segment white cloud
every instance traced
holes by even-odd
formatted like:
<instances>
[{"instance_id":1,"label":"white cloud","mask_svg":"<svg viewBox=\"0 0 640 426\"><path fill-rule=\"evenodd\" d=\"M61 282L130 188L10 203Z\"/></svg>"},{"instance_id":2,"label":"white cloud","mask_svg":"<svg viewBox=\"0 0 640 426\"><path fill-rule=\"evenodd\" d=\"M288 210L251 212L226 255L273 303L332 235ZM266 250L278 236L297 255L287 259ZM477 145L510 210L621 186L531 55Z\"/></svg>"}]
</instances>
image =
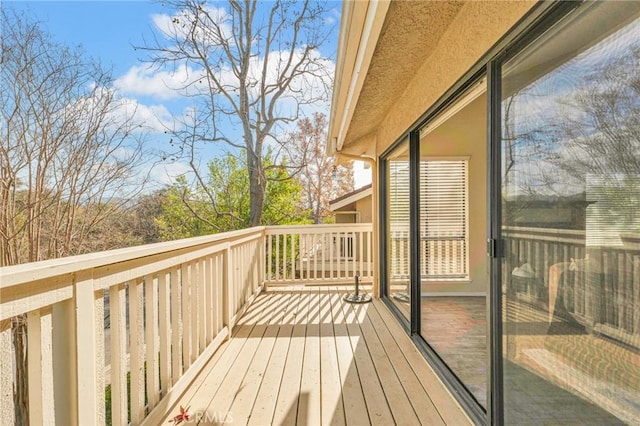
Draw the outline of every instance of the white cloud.
<instances>
[{"instance_id":1,"label":"white cloud","mask_svg":"<svg viewBox=\"0 0 640 426\"><path fill-rule=\"evenodd\" d=\"M151 169L150 174L152 181L162 185L168 185L173 183L178 176L185 174L191 171L191 168L186 164L178 162L173 162L171 163L163 163L155 164Z\"/></svg>"},{"instance_id":2,"label":"white cloud","mask_svg":"<svg viewBox=\"0 0 640 426\"><path fill-rule=\"evenodd\" d=\"M191 91L187 89L190 84L203 77L203 73L183 64L171 71L157 70L149 66L132 66L127 73L120 77L114 82L114 86L124 93L136 96L148 96L164 100L173 99L184 95Z\"/></svg>"},{"instance_id":3,"label":"white cloud","mask_svg":"<svg viewBox=\"0 0 640 426\"><path fill-rule=\"evenodd\" d=\"M172 15L164 14L153 14L151 17L155 26L162 34L165 38L176 41L183 40L186 38L190 31L195 31L195 39L202 39L208 38L213 42L219 42L220 38L227 40L232 40L232 18L224 7L216 8L205 4L198 14L198 19L205 22L207 28L215 28L219 31L204 31L200 25L194 30L192 24L194 21L194 14L191 10L185 9Z\"/></svg>"},{"instance_id":4,"label":"white cloud","mask_svg":"<svg viewBox=\"0 0 640 426\"><path fill-rule=\"evenodd\" d=\"M173 116L164 105L159 104L155 105L147 105L141 104L138 100L129 98L122 98L118 108L113 112L122 118L130 118L132 125L143 130L154 132L164 132L167 128L172 129L174 126Z\"/></svg>"}]
</instances>

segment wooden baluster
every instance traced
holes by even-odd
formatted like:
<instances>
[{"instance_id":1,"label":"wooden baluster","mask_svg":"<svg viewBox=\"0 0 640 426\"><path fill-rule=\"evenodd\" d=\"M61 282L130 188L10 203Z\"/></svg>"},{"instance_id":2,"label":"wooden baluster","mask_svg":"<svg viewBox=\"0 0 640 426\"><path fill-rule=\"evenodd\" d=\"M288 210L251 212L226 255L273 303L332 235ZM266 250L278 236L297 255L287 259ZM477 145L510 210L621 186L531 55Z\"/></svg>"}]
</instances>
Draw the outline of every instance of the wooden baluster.
<instances>
[{"instance_id":1,"label":"wooden baluster","mask_svg":"<svg viewBox=\"0 0 640 426\"><path fill-rule=\"evenodd\" d=\"M206 286L206 295L205 306L207 327L205 337L207 346L210 344L217 332L215 328L215 301L216 297L215 292L215 280L214 259L213 255L206 258L207 265Z\"/></svg>"},{"instance_id":2,"label":"wooden baluster","mask_svg":"<svg viewBox=\"0 0 640 426\"><path fill-rule=\"evenodd\" d=\"M166 395L171 386L171 376L170 372L171 364L171 357L170 353L171 349L170 322L170 300L168 282L168 271L161 271L158 275L158 303L159 307L158 314L159 324L160 378L160 387L162 396Z\"/></svg>"},{"instance_id":3,"label":"wooden baluster","mask_svg":"<svg viewBox=\"0 0 640 426\"><path fill-rule=\"evenodd\" d=\"M144 358L143 349L144 345L143 306L143 287L141 282L136 280L129 283L129 318L130 324L129 328L130 342L130 398L131 424L136 425L140 424L144 417L145 398L144 393L145 384L144 375Z\"/></svg>"},{"instance_id":4,"label":"wooden baluster","mask_svg":"<svg viewBox=\"0 0 640 426\"><path fill-rule=\"evenodd\" d=\"M633 323L632 332L636 335L640 335L640 255L634 255L632 261L633 265L632 272L632 284L633 288L632 295L628 296L633 299Z\"/></svg>"},{"instance_id":5,"label":"wooden baluster","mask_svg":"<svg viewBox=\"0 0 640 426\"><path fill-rule=\"evenodd\" d=\"M199 345L200 349L198 355L203 352L207 345L207 327L208 327L206 302L207 296L207 287L208 282L207 277L208 272L207 267L207 258L201 258L199 261L199 276L198 299L198 312L199 334Z\"/></svg>"},{"instance_id":6,"label":"wooden baluster","mask_svg":"<svg viewBox=\"0 0 640 426\"><path fill-rule=\"evenodd\" d=\"M181 301L180 267L171 268L170 279L170 290L171 328L171 372L172 384L176 383L182 375L182 340Z\"/></svg>"},{"instance_id":7,"label":"wooden baluster","mask_svg":"<svg viewBox=\"0 0 640 426\"><path fill-rule=\"evenodd\" d=\"M111 406L112 424L128 424L127 368L126 335L127 331L126 316L126 287L121 284L110 287L109 301L110 305L110 351L111 373Z\"/></svg>"},{"instance_id":8,"label":"wooden baluster","mask_svg":"<svg viewBox=\"0 0 640 426\"><path fill-rule=\"evenodd\" d=\"M296 270L295 252L296 252L295 248L296 244L296 239L298 239L298 234L292 234L291 247L291 261L292 279L296 280L295 268Z\"/></svg>"},{"instance_id":9,"label":"wooden baluster","mask_svg":"<svg viewBox=\"0 0 640 426\"><path fill-rule=\"evenodd\" d=\"M200 325L199 322L199 315L198 308L199 302L198 297L200 285L200 273L198 260L191 262L189 266L190 268L190 303L191 323L188 331L191 333L191 355L190 362L191 364L196 360L199 353L200 353L199 330Z\"/></svg>"},{"instance_id":10,"label":"wooden baluster","mask_svg":"<svg viewBox=\"0 0 640 426\"><path fill-rule=\"evenodd\" d=\"M158 358L158 349L156 337L158 334L158 310L157 283L153 276L147 275L144 279L145 329L146 351L146 367L145 371L146 381L146 393L150 411L156 405L160 398L158 375L159 371Z\"/></svg>"},{"instance_id":11,"label":"wooden baluster","mask_svg":"<svg viewBox=\"0 0 640 426\"><path fill-rule=\"evenodd\" d=\"M276 246L275 267L275 280L278 281L280 280L280 270L279 272L280 264L280 234L276 234L278 235L275 235L276 241Z\"/></svg>"}]
</instances>

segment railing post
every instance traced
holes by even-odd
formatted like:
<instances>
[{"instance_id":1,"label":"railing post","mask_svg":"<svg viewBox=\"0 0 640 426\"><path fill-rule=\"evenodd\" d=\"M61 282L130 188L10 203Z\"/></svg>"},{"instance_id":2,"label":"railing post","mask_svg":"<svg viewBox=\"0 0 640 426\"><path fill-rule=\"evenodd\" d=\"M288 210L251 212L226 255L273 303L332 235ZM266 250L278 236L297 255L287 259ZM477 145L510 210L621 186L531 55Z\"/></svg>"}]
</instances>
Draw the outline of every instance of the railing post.
<instances>
[{"instance_id":1,"label":"railing post","mask_svg":"<svg viewBox=\"0 0 640 426\"><path fill-rule=\"evenodd\" d=\"M79 273L76 277L74 288L76 337L76 369L78 406L78 424L104 424L104 400L99 401L99 397L103 393L99 391L98 368L104 368L104 365L98 365L99 351L96 335L96 304L92 271Z\"/></svg>"},{"instance_id":2,"label":"railing post","mask_svg":"<svg viewBox=\"0 0 640 426\"><path fill-rule=\"evenodd\" d=\"M76 343L75 310L74 301L70 299L53 305L52 314L52 363L56 366L53 372L54 390L55 424L70 425L78 424L77 408L78 404L76 381L77 372L76 365Z\"/></svg>"}]
</instances>

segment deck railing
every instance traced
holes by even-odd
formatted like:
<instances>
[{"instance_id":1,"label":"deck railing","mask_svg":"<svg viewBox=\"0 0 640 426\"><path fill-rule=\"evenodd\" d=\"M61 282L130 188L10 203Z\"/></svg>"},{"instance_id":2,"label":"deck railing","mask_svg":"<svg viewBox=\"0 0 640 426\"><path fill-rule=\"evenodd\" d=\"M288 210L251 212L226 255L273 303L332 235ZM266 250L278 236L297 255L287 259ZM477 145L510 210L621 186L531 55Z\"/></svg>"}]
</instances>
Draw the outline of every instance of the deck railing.
<instances>
[{"instance_id":1,"label":"deck railing","mask_svg":"<svg viewBox=\"0 0 640 426\"><path fill-rule=\"evenodd\" d=\"M236 320L265 283L280 284L299 282L325 283L352 280L356 274L368 279L373 275L371 224L339 226L257 227L241 231L0 268L0 330L1 364L0 424L13 423L14 413L15 358L11 322L26 317L27 335L28 410L31 424L156 424L230 333Z\"/></svg>"},{"instance_id":2,"label":"deck railing","mask_svg":"<svg viewBox=\"0 0 640 426\"><path fill-rule=\"evenodd\" d=\"M640 234L622 235L620 246L588 246L585 231L540 228L506 227L503 231L507 261L503 265L503 276L510 280L514 297L548 310L551 315L565 315L590 329L636 347L640 348ZM529 265L530 274L517 273L525 264Z\"/></svg>"},{"instance_id":3,"label":"deck railing","mask_svg":"<svg viewBox=\"0 0 640 426\"><path fill-rule=\"evenodd\" d=\"M103 424L110 419L112 424L156 424L230 333L235 322L263 285L352 282L356 275L365 280L373 278L373 244L371 224L258 227L240 231L34 263L0 268L0 414L4 422L12 423L15 370L11 321L20 315L27 318L28 405L31 424ZM514 296L553 310L561 299L563 311L596 331L638 347L640 332L640 236L623 236L624 246L595 249L586 247L584 232L533 228L504 228L508 261L504 265L504 276L515 279L513 271L528 262L533 272ZM583 266L571 267L571 262L584 261L590 254L590 271Z\"/></svg>"},{"instance_id":4,"label":"deck railing","mask_svg":"<svg viewBox=\"0 0 640 426\"><path fill-rule=\"evenodd\" d=\"M371 224L351 224L347 225L312 225L267 227L266 232L267 259L266 284L286 284L299 282L312 283L335 283L346 282L353 283L356 275L364 281L371 281L373 277L373 257L372 228Z\"/></svg>"}]
</instances>

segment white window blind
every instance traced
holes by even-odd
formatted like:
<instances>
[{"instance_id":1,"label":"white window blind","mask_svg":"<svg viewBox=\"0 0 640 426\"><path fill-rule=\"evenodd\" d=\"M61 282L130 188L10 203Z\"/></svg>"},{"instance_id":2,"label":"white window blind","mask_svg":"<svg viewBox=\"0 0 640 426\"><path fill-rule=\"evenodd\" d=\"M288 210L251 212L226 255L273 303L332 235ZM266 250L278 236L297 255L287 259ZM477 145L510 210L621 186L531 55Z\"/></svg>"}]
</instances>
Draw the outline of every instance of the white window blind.
<instances>
[{"instance_id":1,"label":"white window blind","mask_svg":"<svg viewBox=\"0 0 640 426\"><path fill-rule=\"evenodd\" d=\"M423 160L420 164L420 213L421 271L422 277L427 279L444 278L468 278L468 160Z\"/></svg>"},{"instance_id":2,"label":"white window blind","mask_svg":"<svg viewBox=\"0 0 640 426\"><path fill-rule=\"evenodd\" d=\"M410 196L409 185L409 163L407 159L401 160L390 160L388 163L388 187L387 189L389 204L387 208L388 216L388 256L391 280L402 280L408 278L410 265L409 261L410 255L409 237L410 225L410 205L409 200Z\"/></svg>"}]
</instances>

